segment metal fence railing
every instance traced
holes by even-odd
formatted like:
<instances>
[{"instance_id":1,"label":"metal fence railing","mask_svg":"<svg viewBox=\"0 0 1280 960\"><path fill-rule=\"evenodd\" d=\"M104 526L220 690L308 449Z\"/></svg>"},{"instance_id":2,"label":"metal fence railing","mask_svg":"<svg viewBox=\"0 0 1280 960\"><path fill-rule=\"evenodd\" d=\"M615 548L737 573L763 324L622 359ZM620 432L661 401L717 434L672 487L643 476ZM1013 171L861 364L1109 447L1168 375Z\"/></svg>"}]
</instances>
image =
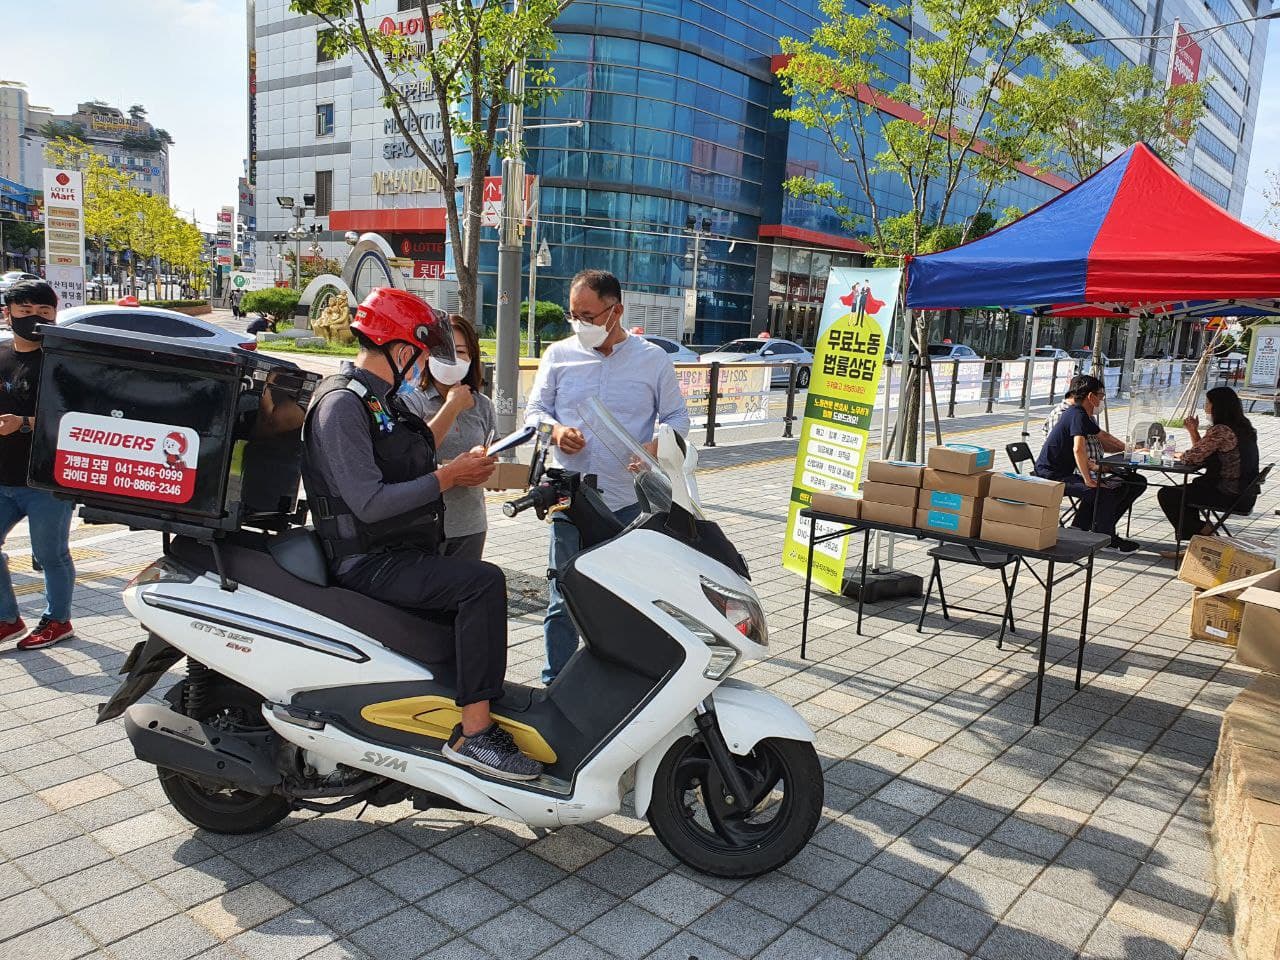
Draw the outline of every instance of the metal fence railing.
<instances>
[{"instance_id":1,"label":"metal fence railing","mask_svg":"<svg viewBox=\"0 0 1280 960\"><path fill-rule=\"evenodd\" d=\"M781 438L795 437L795 422L803 417L810 368L795 361L775 364L759 362L675 364L674 368L691 417L692 426L704 432L703 445L713 447L722 433L777 424ZM938 412L950 419L1047 406L1062 398L1072 377L1090 366L1087 360L997 360L941 361L931 363ZM1127 391L1159 396L1175 394L1194 370L1195 363L1172 360L1139 360L1124 385ZM888 378L888 409L896 411L907 364L886 361L883 376ZM519 408L524 410L539 361L528 358L521 360ZM1118 397L1121 385L1121 365L1116 362L1105 367L1102 378L1109 396ZM1210 372L1210 384L1234 381L1242 371L1239 364L1234 361ZM877 393L877 407L882 406L886 391L883 381ZM485 384L493 383L492 365L486 363Z\"/></svg>"}]
</instances>

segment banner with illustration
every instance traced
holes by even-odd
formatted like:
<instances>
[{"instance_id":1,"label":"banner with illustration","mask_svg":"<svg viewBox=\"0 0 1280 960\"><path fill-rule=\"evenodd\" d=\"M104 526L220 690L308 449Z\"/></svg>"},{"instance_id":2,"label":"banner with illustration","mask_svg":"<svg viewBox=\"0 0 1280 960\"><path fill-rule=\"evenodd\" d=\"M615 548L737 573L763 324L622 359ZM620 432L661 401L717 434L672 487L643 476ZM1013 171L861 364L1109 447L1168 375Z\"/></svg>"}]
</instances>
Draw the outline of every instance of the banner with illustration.
<instances>
[{"instance_id":1,"label":"banner with illustration","mask_svg":"<svg viewBox=\"0 0 1280 960\"><path fill-rule=\"evenodd\" d=\"M891 322L897 302L901 277L900 269L832 268L829 275L793 480L783 554L783 567L804 575L808 560L809 525L797 515L810 504L813 492L851 494L859 487ZM814 559L813 580L836 592L841 591L848 538L842 538L819 545ZM841 524L819 524L818 535L841 528Z\"/></svg>"}]
</instances>

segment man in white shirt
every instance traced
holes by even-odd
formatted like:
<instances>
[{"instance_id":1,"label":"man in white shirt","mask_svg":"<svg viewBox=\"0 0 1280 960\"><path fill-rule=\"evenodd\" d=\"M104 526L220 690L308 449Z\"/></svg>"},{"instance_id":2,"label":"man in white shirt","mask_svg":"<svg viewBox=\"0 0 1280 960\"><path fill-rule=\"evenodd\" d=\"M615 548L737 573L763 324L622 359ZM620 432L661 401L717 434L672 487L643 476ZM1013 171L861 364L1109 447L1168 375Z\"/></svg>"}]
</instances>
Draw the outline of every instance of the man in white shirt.
<instances>
[{"instance_id":1,"label":"man in white shirt","mask_svg":"<svg viewBox=\"0 0 1280 960\"><path fill-rule=\"evenodd\" d=\"M552 344L543 357L526 407L526 423L535 425L546 420L554 424L552 436L560 463L569 470L597 476L603 501L624 524L640 515L629 465L613 454L602 442L585 434L578 406L596 396L638 443L652 445L656 425L665 423L684 436L691 425L672 365L665 351L640 337L629 335L622 323L623 309L621 285L615 276L603 270L584 270L575 277L570 288L569 319L575 335ZM553 519L549 559L550 599L544 625L547 659L541 676L549 686L577 648L578 636L559 590L556 575L581 548L578 530L561 514Z\"/></svg>"}]
</instances>

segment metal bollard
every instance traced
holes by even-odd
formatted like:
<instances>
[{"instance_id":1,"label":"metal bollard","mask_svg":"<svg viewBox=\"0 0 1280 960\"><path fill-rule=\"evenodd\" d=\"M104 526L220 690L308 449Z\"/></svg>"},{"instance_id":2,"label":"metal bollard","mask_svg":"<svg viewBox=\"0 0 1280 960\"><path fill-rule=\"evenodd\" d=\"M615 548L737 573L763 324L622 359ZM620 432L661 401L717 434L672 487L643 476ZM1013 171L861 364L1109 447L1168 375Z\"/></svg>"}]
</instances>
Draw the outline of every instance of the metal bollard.
<instances>
[{"instance_id":1,"label":"metal bollard","mask_svg":"<svg viewBox=\"0 0 1280 960\"><path fill-rule=\"evenodd\" d=\"M787 394L786 412L784 420L784 427L783 438L793 438L793 425L795 409L795 399L797 383L798 368L796 362L792 361L789 364L789 372Z\"/></svg>"},{"instance_id":2,"label":"metal bollard","mask_svg":"<svg viewBox=\"0 0 1280 960\"><path fill-rule=\"evenodd\" d=\"M957 390L958 373L960 366L959 362L953 360L951 364L951 380L948 405L948 417L951 418L955 417L956 394Z\"/></svg>"},{"instance_id":3,"label":"metal bollard","mask_svg":"<svg viewBox=\"0 0 1280 960\"><path fill-rule=\"evenodd\" d=\"M1056 391L1056 384L1058 376L1058 367L1060 362L1061 361L1055 358L1053 368L1049 397L1050 403L1057 396Z\"/></svg>"},{"instance_id":4,"label":"metal bollard","mask_svg":"<svg viewBox=\"0 0 1280 960\"><path fill-rule=\"evenodd\" d=\"M1000 361L991 361L991 374L988 392L988 399L986 413L992 413L995 400L998 390Z\"/></svg>"},{"instance_id":5,"label":"metal bollard","mask_svg":"<svg viewBox=\"0 0 1280 960\"><path fill-rule=\"evenodd\" d=\"M720 366L720 362L712 362L710 366L708 384L708 401L706 431L704 446L709 447L715 447L715 421L717 413L718 385Z\"/></svg>"}]
</instances>

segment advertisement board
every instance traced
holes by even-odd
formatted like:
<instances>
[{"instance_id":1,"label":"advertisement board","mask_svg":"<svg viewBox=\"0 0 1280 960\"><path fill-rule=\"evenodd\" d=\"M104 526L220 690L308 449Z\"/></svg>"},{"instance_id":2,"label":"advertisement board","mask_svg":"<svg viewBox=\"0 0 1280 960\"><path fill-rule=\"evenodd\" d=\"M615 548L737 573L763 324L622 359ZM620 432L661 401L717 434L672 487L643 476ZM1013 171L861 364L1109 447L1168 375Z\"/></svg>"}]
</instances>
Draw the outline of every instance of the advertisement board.
<instances>
[{"instance_id":1,"label":"advertisement board","mask_svg":"<svg viewBox=\"0 0 1280 960\"><path fill-rule=\"evenodd\" d=\"M78 171L46 168L43 173L45 201L45 248L46 276L58 295L61 309L85 304L84 202L82 174Z\"/></svg>"}]
</instances>

